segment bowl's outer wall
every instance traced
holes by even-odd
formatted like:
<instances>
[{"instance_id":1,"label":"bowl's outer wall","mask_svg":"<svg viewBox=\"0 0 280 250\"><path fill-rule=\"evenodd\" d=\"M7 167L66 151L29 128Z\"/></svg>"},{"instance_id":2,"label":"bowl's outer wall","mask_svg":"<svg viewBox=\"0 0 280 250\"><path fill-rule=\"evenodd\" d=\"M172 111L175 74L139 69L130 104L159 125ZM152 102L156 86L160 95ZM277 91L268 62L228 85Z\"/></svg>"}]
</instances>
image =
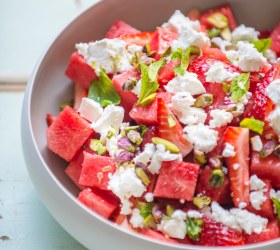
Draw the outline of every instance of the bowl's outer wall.
<instances>
[{"instance_id":1,"label":"bowl's outer wall","mask_svg":"<svg viewBox=\"0 0 280 250\"><path fill-rule=\"evenodd\" d=\"M131 235L115 229L113 225L91 212L75 200L78 190L65 175L64 170L66 163L47 150L45 134L46 130L45 118L46 112L57 116L59 103L72 98L73 88L70 81L64 74L70 54L74 51L74 45L78 42L85 42L102 38L107 30L115 19L121 19L142 30L153 30L155 26L160 25L172 14L175 9L179 9L184 12L194 7L204 10L225 2L221 0L214 1L204 0L199 1L193 0L143 0L139 1L125 0L105 0L92 7L74 21L56 38L38 64L28 84L23 105L22 120L22 142L26 163L31 177L35 186L38 191L43 202L59 223L74 237L87 247L91 249L130 249L135 250L146 249L161 250L173 248L169 246L158 245L149 240L140 240L141 236L131 237ZM226 2L231 2L235 13L240 23L260 29L272 28L279 19L280 0L234 0ZM180 245L174 248L195 249L202 249L194 246L187 247ZM266 249L277 249L275 244L266 247ZM251 249L249 245L241 249ZM260 248L268 243L259 244ZM255 245L252 249L258 249ZM278 241L277 246L280 246Z\"/></svg>"}]
</instances>

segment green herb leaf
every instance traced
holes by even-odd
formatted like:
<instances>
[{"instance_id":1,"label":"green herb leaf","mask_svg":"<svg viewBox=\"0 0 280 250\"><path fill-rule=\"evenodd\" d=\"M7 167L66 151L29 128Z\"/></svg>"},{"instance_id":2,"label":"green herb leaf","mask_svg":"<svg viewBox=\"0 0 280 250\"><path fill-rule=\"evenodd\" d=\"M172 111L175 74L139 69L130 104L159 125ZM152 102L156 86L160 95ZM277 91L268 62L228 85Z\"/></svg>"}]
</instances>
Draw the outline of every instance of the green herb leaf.
<instances>
[{"instance_id":1,"label":"green herb leaf","mask_svg":"<svg viewBox=\"0 0 280 250\"><path fill-rule=\"evenodd\" d=\"M269 50L272 40L271 38L266 38L268 39L263 39L255 40L251 41L251 42L259 52L264 54L265 53L268 48Z\"/></svg>"},{"instance_id":2,"label":"green herb leaf","mask_svg":"<svg viewBox=\"0 0 280 250\"><path fill-rule=\"evenodd\" d=\"M258 120L253 117L249 118L245 118L240 122L240 126L244 128L247 128L259 134L262 134L263 133L263 129L265 124L263 121Z\"/></svg>"},{"instance_id":3,"label":"green herb leaf","mask_svg":"<svg viewBox=\"0 0 280 250\"><path fill-rule=\"evenodd\" d=\"M231 89L230 87L231 95L231 99L235 102L237 102L247 93L250 86L250 80L249 78L250 74L248 73L243 73L239 75L235 77L234 77L231 83Z\"/></svg>"},{"instance_id":4,"label":"green herb leaf","mask_svg":"<svg viewBox=\"0 0 280 250\"><path fill-rule=\"evenodd\" d=\"M202 232L202 228L203 222L201 219L187 218L186 223L186 230L188 237L194 240L199 240L200 233Z\"/></svg>"},{"instance_id":5,"label":"green herb leaf","mask_svg":"<svg viewBox=\"0 0 280 250\"><path fill-rule=\"evenodd\" d=\"M101 70L99 78L93 81L90 86L88 94L88 98L92 99L97 102L103 107L105 107L111 104L119 105L121 99L116 90L110 78L102 71Z\"/></svg>"},{"instance_id":6,"label":"green herb leaf","mask_svg":"<svg viewBox=\"0 0 280 250\"><path fill-rule=\"evenodd\" d=\"M67 101L62 103L62 105L61 103L59 107L60 109L61 112L66 106L74 107L73 106L74 103L72 99L71 101Z\"/></svg>"},{"instance_id":7,"label":"green herb leaf","mask_svg":"<svg viewBox=\"0 0 280 250\"><path fill-rule=\"evenodd\" d=\"M163 60L165 59L161 59L161 60L154 62L149 65L148 73L149 79L150 81L155 82L157 79L159 69L163 66L165 61Z\"/></svg>"},{"instance_id":8,"label":"green herb leaf","mask_svg":"<svg viewBox=\"0 0 280 250\"><path fill-rule=\"evenodd\" d=\"M140 209L140 214L144 219L150 215L152 214L153 203L146 203L142 205Z\"/></svg>"},{"instance_id":9,"label":"green herb leaf","mask_svg":"<svg viewBox=\"0 0 280 250\"><path fill-rule=\"evenodd\" d=\"M175 75L179 75L183 76L184 75L189 63L189 59L191 51L191 48L189 48L184 51L180 48L178 48L178 50L173 52L172 55L171 59L174 60L174 59L178 59L180 60L180 64L174 68L174 71Z\"/></svg>"},{"instance_id":10,"label":"green herb leaf","mask_svg":"<svg viewBox=\"0 0 280 250\"><path fill-rule=\"evenodd\" d=\"M274 198L272 198L272 200L276 208L277 212L277 217L280 222L280 201Z\"/></svg>"}]
</instances>

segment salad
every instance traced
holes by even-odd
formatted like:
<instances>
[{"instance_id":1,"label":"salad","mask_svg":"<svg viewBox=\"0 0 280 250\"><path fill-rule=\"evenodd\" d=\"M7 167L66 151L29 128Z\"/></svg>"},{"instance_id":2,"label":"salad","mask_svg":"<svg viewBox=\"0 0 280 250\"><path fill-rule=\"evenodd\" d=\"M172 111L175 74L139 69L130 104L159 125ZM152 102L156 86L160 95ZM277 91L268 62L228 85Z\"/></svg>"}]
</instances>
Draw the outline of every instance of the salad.
<instances>
[{"instance_id":1,"label":"salad","mask_svg":"<svg viewBox=\"0 0 280 250\"><path fill-rule=\"evenodd\" d=\"M75 52L71 55L66 74L73 82L75 89L73 99L62 103L57 117L47 114L47 143L50 150L70 163L64 171L80 190L78 200L97 213L111 221L136 232L166 242L212 246L228 246L249 244L279 238L280 202L280 64L280 23L274 30L258 31L253 28L238 24L229 5L225 5L203 12L194 9L186 16L178 9L165 23L151 31L141 31L117 19L102 40L77 43Z\"/></svg>"}]
</instances>

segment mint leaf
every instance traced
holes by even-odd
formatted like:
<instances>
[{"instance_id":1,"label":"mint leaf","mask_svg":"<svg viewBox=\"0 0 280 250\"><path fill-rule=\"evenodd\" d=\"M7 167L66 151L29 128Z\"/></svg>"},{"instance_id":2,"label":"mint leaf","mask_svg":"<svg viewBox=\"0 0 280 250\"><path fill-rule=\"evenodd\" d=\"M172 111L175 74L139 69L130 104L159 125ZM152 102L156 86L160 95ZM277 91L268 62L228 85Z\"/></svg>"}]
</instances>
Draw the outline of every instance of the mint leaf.
<instances>
[{"instance_id":1,"label":"mint leaf","mask_svg":"<svg viewBox=\"0 0 280 250\"><path fill-rule=\"evenodd\" d=\"M255 40L251 41L251 42L259 52L264 54L265 53L268 48L269 50L272 40L271 38L266 38L268 39L263 39Z\"/></svg>"},{"instance_id":2,"label":"mint leaf","mask_svg":"<svg viewBox=\"0 0 280 250\"><path fill-rule=\"evenodd\" d=\"M201 219L187 218L186 223L186 231L189 238L195 240L199 240L199 237L202 230L203 221Z\"/></svg>"},{"instance_id":3,"label":"mint leaf","mask_svg":"<svg viewBox=\"0 0 280 250\"><path fill-rule=\"evenodd\" d=\"M180 64L174 68L174 71L175 75L179 75L183 76L184 75L189 63L189 59L191 51L191 48L189 48L184 51L180 48L178 48L178 50L173 52L172 55L171 59L173 60L176 59L180 60Z\"/></svg>"},{"instance_id":4,"label":"mint leaf","mask_svg":"<svg viewBox=\"0 0 280 250\"><path fill-rule=\"evenodd\" d=\"M159 69L163 66L164 62L164 59L161 59L161 60L151 63L148 70L148 74L150 81L155 82L157 79Z\"/></svg>"},{"instance_id":5,"label":"mint leaf","mask_svg":"<svg viewBox=\"0 0 280 250\"><path fill-rule=\"evenodd\" d=\"M88 98L92 99L97 102L103 107L105 107L111 104L119 105L121 99L116 90L110 78L102 71L101 70L99 78L93 81L90 86L88 93Z\"/></svg>"},{"instance_id":6,"label":"mint leaf","mask_svg":"<svg viewBox=\"0 0 280 250\"><path fill-rule=\"evenodd\" d=\"M272 200L276 208L277 213L277 217L280 222L280 201L274 198L272 198Z\"/></svg>"},{"instance_id":7,"label":"mint leaf","mask_svg":"<svg viewBox=\"0 0 280 250\"><path fill-rule=\"evenodd\" d=\"M249 118L245 118L240 122L240 126L244 128L247 128L259 134L262 134L263 133L263 129L265 124L263 121L258 120L253 117Z\"/></svg>"},{"instance_id":8,"label":"mint leaf","mask_svg":"<svg viewBox=\"0 0 280 250\"><path fill-rule=\"evenodd\" d=\"M153 204L151 203L146 203L143 205L142 206L140 210L140 214L144 219L148 217L148 216L152 214L152 212Z\"/></svg>"},{"instance_id":9,"label":"mint leaf","mask_svg":"<svg viewBox=\"0 0 280 250\"><path fill-rule=\"evenodd\" d=\"M231 99L235 102L237 102L247 93L250 86L250 80L249 78L250 74L248 73L243 73L233 78L230 89L231 95Z\"/></svg>"}]
</instances>

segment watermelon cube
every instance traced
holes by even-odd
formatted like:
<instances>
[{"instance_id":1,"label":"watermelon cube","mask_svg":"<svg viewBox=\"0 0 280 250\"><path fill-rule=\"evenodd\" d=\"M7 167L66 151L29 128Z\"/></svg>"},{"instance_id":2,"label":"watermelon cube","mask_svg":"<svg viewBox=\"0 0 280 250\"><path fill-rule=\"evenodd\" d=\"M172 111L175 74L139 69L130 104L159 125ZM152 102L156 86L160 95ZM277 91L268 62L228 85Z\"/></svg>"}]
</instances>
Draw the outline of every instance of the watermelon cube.
<instances>
[{"instance_id":1,"label":"watermelon cube","mask_svg":"<svg viewBox=\"0 0 280 250\"><path fill-rule=\"evenodd\" d=\"M85 89L89 89L91 82L97 77L93 69L86 62L82 56L77 53L79 52L75 52L71 55L70 60L68 66L65 73L70 79L84 87Z\"/></svg>"},{"instance_id":2,"label":"watermelon cube","mask_svg":"<svg viewBox=\"0 0 280 250\"><path fill-rule=\"evenodd\" d=\"M148 237L152 238L161 242L163 241L164 242L169 242L178 243L178 241L176 240L163 235L161 232L157 231L147 228L143 228L138 232Z\"/></svg>"},{"instance_id":3,"label":"watermelon cube","mask_svg":"<svg viewBox=\"0 0 280 250\"><path fill-rule=\"evenodd\" d=\"M141 32L137 29L124 22L120 20L116 20L107 32L105 36L105 38L113 39L114 38L118 38L122 35L129 34L136 34Z\"/></svg>"},{"instance_id":4,"label":"watermelon cube","mask_svg":"<svg viewBox=\"0 0 280 250\"><path fill-rule=\"evenodd\" d=\"M199 164L195 164L186 162L174 161L169 162L164 162L160 170L154 191L154 196L157 197L162 198L179 199L177 200L183 199L187 201L193 200L195 190L198 177L198 173L200 168Z\"/></svg>"},{"instance_id":5,"label":"watermelon cube","mask_svg":"<svg viewBox=\"0 0 280 250\"><path fill-rule=\"evenodd\" d=\"M94 132L90 127L89 122L82 118L75 110L68 106L66 106L52 124L47 129L47 144L49 149L67 161L70 162L76 154L81 148L87 140Z\"/></svg>"},{"instance_id":6,"label":"watermelon cube","mask_svg":"<svg viewBox=\"0 0 280 250\"><path fill-rule=\"evenodd\" d=\"M158 82L162 88L170 81L175 77L174 69L180 62L180 61L176 59L177 60L172 60L164 65L159 71L158 76Z\"/></svg>"},{"instance_id":7,"label":"watermelon cube","mask_svg":"<svg viewBox=\"0 0 280 250\"><path fill-rule=\"evenodd\" d=\"M112 216L115 211L119 208L119 204L117 199L112 195L112 193L96 189L87 188L85 189L79 193L78 200L84 204L89 208L97 213L102 216L108 219Z\"/></svg>"},{"instance_id":8,"label":"watermelon cube","mask_svg":"<svg viewBox=\"0 0 280 250\"><path fill-rule=\"evenodd\" d=\"M108 186L109 179L108 175L114 173L116 169L116 164L112 158L111 157L89 154L91 153L84 152L84 159L82 165L81 176L80 174L79 184L82 185L93 187L97 187L100 189L104 190L108 190L107 186Z\"/></svg>"},{"instance_id":9,"label":"watermelon cube","mask_svg":"<svg viewBox=\"0 0 280 250\"><path fill-rule=\"evenodd\" d=\"M154 137L158 137L158 131L156 126L149 126L148 128L147 126L147 131L145 133L143 137L143 140L141 144L141 149L144 150L146 144L151 143L152 143L152 138Z\"/></svg>"},{"instance_id":10,"label":"watermelon cube","mask_svg":"<svg viewBox=\"0 0 280 250\"><path fill-rule=\"evenodd\" d=\"M274 29L270 35L270 37L272 40L271 46L270 48L276 52L279 57L280 55L280 23L278 23L276 27Z\"/></svg>"}]
</instances>

